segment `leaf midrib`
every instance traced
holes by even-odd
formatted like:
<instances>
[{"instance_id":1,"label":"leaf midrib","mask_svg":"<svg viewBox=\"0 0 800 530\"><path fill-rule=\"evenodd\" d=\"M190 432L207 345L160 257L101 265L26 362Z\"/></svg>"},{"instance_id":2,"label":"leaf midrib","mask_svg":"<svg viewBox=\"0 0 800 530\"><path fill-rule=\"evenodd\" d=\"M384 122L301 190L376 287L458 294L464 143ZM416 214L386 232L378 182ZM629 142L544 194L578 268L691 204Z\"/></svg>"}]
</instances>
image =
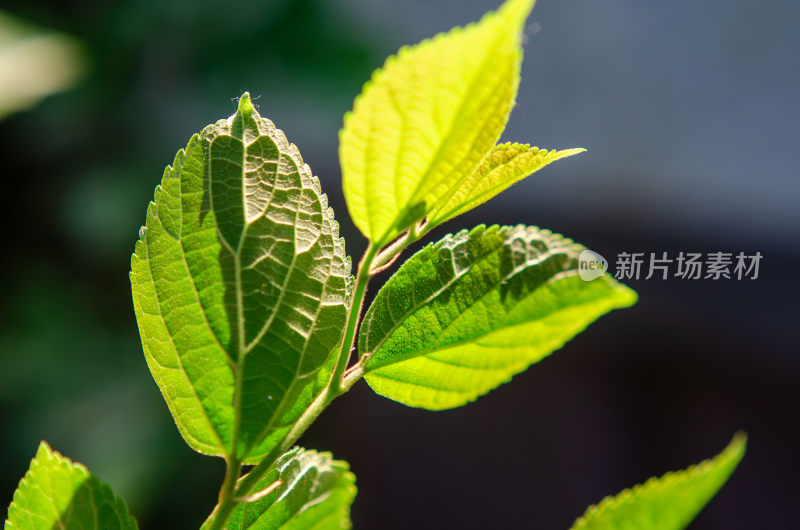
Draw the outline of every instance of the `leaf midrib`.
<instances>
[{"instance_id":1,"label":"leaf midrib","mask_svg":"<svg viewBox=\"0 0 800 530\"><path fill-rule=\"evenodd\" d=\"M452 208L445 213L433 211L432 217L435 223L439 224L451 219L456 216L472 209L476 206L485 202L483 198L491 194L496 190L500 189L502 191L503 185L510 180L516 179L520 173L524 173L524 171L519 172L515 172L513 178L504 180L487 189L483 192L474 196L469 200ZM469 192L475 188L479 183L481 179L487 179L491 174L527 153L527 151L518 151L513 156L488 170L486 174L474 180L471 187L465 191L465 196L469 197ZM442 200L442 206L446 206L448 202L452 199L459 187L453 187L447 197ZM542 162L550 156L540 156L536 152L537 161ZM480 169L480 165L474 169L473 175ZM493 152L491 151L486 155L488 156Z\"/></svg>"},{"instance_id":2,"label":"leaf midrib","mask_svg":"<svg viewBox=\"0 0 800 530\"><path fill-rule=\"evenodd\" d=\"M446 190L443 196L437 199L436 204L433 205L434 210L439 204L445 204L446 200L445 197L451 196L462 185L460 180ZM478 169L483 161L491 152L491 147L472 165L469 171L463 173L468 176ZM476 144L481 140L480 134L476 134L470 147L466 155L460 159L458 164L454 165L457 167L467 158L469 157L469 153L473 152ZM491 92L494 94L499 91L505 80L502 76L497 76L499 77ZM497 98L490 98L486 102L498 104ZM483 121L481 125L485 127L485 123L491 119L490 117ZM504 121L507 122L508 114L504 115ZM494 141L495 145L500 135ZM440 185L443 180L436 184ZM518 61L515 66L520 64Z\"/></svg>"},{"instance_id":3,"label":"leaf midrib","mask_svg":"<svg viewBox=\"0 0 800 530\"><path fill-rule=\"evenodd\" d=\"M506 36L504 32L497 32L490 48L486 48L486 53L480 65L458 105L447 130L447 135L442 137L446 140L452 137L456 124L463 119L463 111L468 102L472 99L466 96L473 94L478 83L485 78L486 65L500 46L499 42ZM411 203L416 199L420 189L427 179L434 168L439 164L441 155L446 145L449 147L449 141L444 141L440 144L422 176L417 183L413 191L409 196ZM492 21L498 23L497 18L500 16L496 12L491 15L496 19ZM469 29L460 29L462 37ZM484 29L479 26L472 26L476 29ZM397 184L395 181L395 193L397 193ZM502 77L498 82L502 82Z\"/></svg>"},{"instance_id":4,"label":"leaf midrib","mask_svg":"<svg viewBox=\"0 0 800 530\"><path fill-rule=\"evenodd\" d=\"M454 113L446 130L446 135L439 135L442 140L431 158L427 167L420 177L408 199L407 203L404 209L398 211L395 216L395 221L403 217L418 199L419 191L435 167L439 165L442 154L446 147L450 147L449 139L457 125L462 119L463 110L470 99L469 95L474 93L479 81L485 77L483 74L489 61L500 46L499 42L506 36L503 32L498 32L490 47L485 48L486 53ZM396 169L393 180L394 194L397 202L402 195L398 192L398 182L399 174ZM378 240L382 242L387 239L388 235L394 231L394 223L385 228L384 232ZM484 29L478 25L471 28L458 28L453 31L459 31L462 35L471 29ZM369 177L366 170L362 176L366 181ZM496 18L500 16L496 11L491 15ZM400 111L401 120L405 121L405 116ZM372 234L374 234L374 226L370 220ZM424 43L428 46L433 40ZM497 84L503 82L501 77ZM370 211L375 209L367 207ZM452 35L452 31L446 35Z\"/></svg>"},{"instance_id":5,"label":"leaf midrib","mask_svg":"<svg viewBox=\"0 0 800 530\"><path fill-rule=\"evenodd\" d=\"M243 383L243 365L245 357L261 342L268 332L281 307L300 254L296 251L292 253L291 261L288 265L285 277L273 310L251 342L247 343L244 328L245 323L244 316L243 290L241 278L241 252L248 231L255 221L263 217L263 213L251 222L243 214L243 225L236 251L233 255L236 274L237 308L239 315L239 353L237 357L236 386L240 388ZM243 451L243 458L249 458L248 452L260 443L275 427L276 422L281 419L288 404L287 398L300 379L298 376L307 352L311 340L304 340L303 347L298 353L298 358L292 381L286 388L268 423L247 446ZM246 162L248 147L266 135L277 147L278 158L275 172L276 176L280 173L281 160L284 156L290 158L295 167L299 181L299 190L302 195L305 185L302 161L294 158L290 152L283 152L276 137L262 131L259 119L257 133L253 140L249 142L239 139L243 145L241 170L242 188L242 207L246 213L247 199L245 192ZM264 213L269 211L275 197L278 183L276 178L269 200L263 209ZM234 403L238 431L241 427L241 403ZM218 226L212 203L211 207L218 239L224 240ZM293 209L294 216L292 226L296 235L299 212ZM316 327L319 314L323 306L320 300L315 313L314 328ZM335 262L335 255L330 261L328 267L328 278ZM233 443L235 451L241 432ZM323 223L328 221L323 211ZM231 133L230 138L235 138Z\"/></svg>"},{"instance_id":6,"label":"leaf midrib","mask_svg":"<svg viewBox=\"0 0 800 530\"><path fill-rule=\"evenodd\" d=\"M290 394L292 390L299 380L307 378L307 375L300 377L300 370L302 366L310 340L304 342L303 348L300 353L300 358L295 370L295 374L291 383L282 397L267 425L260 432L248 449L249 450L258 445L276 426L276 422L281 419L285 411L285 407L290 404L286 399ZM321 302L317 307L312 331L317 328L319 314L324 306ZM328 270L328 275L330 275L335 259L330 259ZM313 373L318 372L321 368L316 369Z\"/></svg>"}]
</instances>

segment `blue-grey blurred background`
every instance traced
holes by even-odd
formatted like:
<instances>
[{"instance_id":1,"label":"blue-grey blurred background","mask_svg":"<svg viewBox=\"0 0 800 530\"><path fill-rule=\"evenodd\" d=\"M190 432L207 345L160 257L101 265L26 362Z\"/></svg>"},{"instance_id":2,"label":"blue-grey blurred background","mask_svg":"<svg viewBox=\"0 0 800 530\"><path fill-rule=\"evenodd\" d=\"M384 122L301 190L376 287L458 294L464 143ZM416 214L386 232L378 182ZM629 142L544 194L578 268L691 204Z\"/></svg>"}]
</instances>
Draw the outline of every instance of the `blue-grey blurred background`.
<instances>
[{"instance_id":1,"label":"blue-grey blurred background","mask_svg":"<svg viewBox=\"0 0 800 530\"><path fill-rule=\"evenodd\" d=\"M585 147L590 151L551 166L471 214L452 221L445 231L482 223L534 223L571 236L614 261L619 252L762 252L758 280L642 280L629 282L642 296L635 308L610 314L555 355L468 407L438 414L407 408L374 395L363 383L333 405L302 442L350 461L361 488L352 512L356 528L406 529L567 528L587 505L636 482L714 455L739 428L750 434L749 452L733 478L691 527L697 529L792 528L796 523L800 437L800 351L798 345L800 254L800 109L800 4L789 0L737 1L540 0L529 22L521 90L505 138L550 148ZM13 103L0 102L0 167L3 197L0 283L0 496L8 502L40 439L87 466L126 499L144 528L196 528L213 506L224 467L220 461L193 453L182 441L145 365L132 309L128 279L129 258L147 205L166 165L194 131L236 110L231 98L247 90L258 96L259 108L297 144L331 198L352 256L366 245L349 220L340 187L336 139L342 116L371 72L402 45L476 19L500 0L266 0L223 3L181 0L71 1L3 0L25 39L56 31L64 46L34 46L34 59L9 59L18 44L0 34L0 91L17 94Z\"/></svg>"}]
</instances>

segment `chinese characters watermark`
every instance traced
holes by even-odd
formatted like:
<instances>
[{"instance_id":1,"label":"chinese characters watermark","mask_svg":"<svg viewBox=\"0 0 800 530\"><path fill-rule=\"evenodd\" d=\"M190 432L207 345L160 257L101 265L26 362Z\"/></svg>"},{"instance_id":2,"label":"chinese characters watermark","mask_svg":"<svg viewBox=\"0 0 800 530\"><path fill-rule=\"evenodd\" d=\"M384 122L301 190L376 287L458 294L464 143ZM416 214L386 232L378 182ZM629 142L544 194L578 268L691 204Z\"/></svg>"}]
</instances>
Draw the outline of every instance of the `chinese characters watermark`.
<instances>
[{"instance_id":1,"label":"chinese characters watermark","mask_svg":"<svg viewBox=\"0 0 800 530\"><path fill-rule=\"evenodd\" d=\"M614 277L621 280L659 279L664 280L671 278L687 280L718 280L722 279L731 280L756 280L759 275L759 266L763 257L761 253L747 254L743 251L736 254L728 252L711 252L705 253L680 251L676 256L670 256L668 252L635 253L623 252L617 256ZM596 252L585 250L579 255L579 276L586 281L591 281L605 274L608 269L608 262Z\"/></svg>"}]
</instances>

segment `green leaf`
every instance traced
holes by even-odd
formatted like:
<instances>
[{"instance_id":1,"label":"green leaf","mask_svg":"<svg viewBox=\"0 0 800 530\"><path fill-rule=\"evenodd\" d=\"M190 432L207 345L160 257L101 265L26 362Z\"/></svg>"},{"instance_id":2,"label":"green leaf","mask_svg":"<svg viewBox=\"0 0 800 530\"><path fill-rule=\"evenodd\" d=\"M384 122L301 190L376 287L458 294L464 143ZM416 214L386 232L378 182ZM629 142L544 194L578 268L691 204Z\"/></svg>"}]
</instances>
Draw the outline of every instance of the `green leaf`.
<instances>
[{"instance_id":1,"label":"green leaf","mask_svg":"<svg viewBox=\"0 0 800 530\"><path fill-rule=\"evenodd\" d=\"M342 167L344 192L352 219L366 237L380 246L387 243L432 209L468 176L472 173L498 140L505 126L517 92L522 51L520 44L524 23L535 0L508 0L497 12L489 13L478 23L455 29L414 46L403 48L373 75L345 118L340 137L340 159ZM423 212L412 218L408 215L411 210Z\"/></svg>"},{"instance_id":2,"label":"green leaf","mask_svg":"<svg viewBox=\"0 0 800 530\"><path fill-rule=\"evenodd\" d=\"M457 187L453 189L449 198L428 215L428 223L432 226L436 226L472 209L487 201L514 184L554 161L583 152L585 149L572 149L559 151L542 149L516 143L506 143L495 146L475 171Z\"/></svg>"},{"instance_id":3,"label":"green leaf","mask_svg":"<svg viewBox=\"0 0 800 530\"><path fill-rule=\"evenodd\" d=\"M578 276L578 256L584 248L561 236L535 227L479 227L470 232L464 231L446 237L434 245L428 245L408 260L378 293L361 326L359 345L360 356L366 355L366 380L377 393L410 406L436 410L460 406L486 393L559 348L597 318L613 309L632 305L637 300L634 292L605 275L587 283Z\"/></svg>"},{"instance_id":4,"label":"green leaf","mask_svg":"<svg viewBox=\"0 0 800 530\"><path fill-rule=\"evenodd\" d=\"M287 431L327 383L335 356L331 354L342 338L351 286L350 265L325 195L321 194L319 182L281 131L257 113L245 93L234 116L211 125L192 138L167 169L147 212L147 220L132 259L131 279L135 309L148 365L188 445L200 452L254 462L267 453Z\"/></svg>"},{"instance_id":5,"label":"green leaf","mask_svg":"<svg viewBox=\"0 0 800 530\"><path fill-rule=\"evenodd\" d=\"M331 454L294 448L279 459L276 464L255 486L254 491L264 490L280 479L280 485L265 496L254 501L238 504L232 513L226 526L228 530L304 530L312 528L320 530L338 530L351 528L350 507L356 495L355 476L350 472L347 462L333 460Z\"/></svg>"},{"instance_id":6,"label":"green leaf","mask_svg":"<svg viewBox=\"0 0 800 530\"><path fill-rule=\"evenodd\" d=\"M651 478L645 483L623 491L614 497L607 497L596 506L592 506L573 525L572 530L681 530L687 526L725 483L736 468L746 451L746 436L738 433L724 451L714 458L680 471L668 473L659 478Z\"/></svg>"},{"instance_id":7,"label":"green leaf","mask_svg":"<svg viewBox=\"0 0 800 530\"><path fill-rule=\"evenodd\" d=\"M81 464L74 462L52 450L44 440L40 445L28 471L20 482L8 511L8 518L5 522L6 530L14 529L35 530L68 529L95 530L135 529L139 527L123 501L115 496L110 487L102 483Z\"/></svg>"}]
</instances>

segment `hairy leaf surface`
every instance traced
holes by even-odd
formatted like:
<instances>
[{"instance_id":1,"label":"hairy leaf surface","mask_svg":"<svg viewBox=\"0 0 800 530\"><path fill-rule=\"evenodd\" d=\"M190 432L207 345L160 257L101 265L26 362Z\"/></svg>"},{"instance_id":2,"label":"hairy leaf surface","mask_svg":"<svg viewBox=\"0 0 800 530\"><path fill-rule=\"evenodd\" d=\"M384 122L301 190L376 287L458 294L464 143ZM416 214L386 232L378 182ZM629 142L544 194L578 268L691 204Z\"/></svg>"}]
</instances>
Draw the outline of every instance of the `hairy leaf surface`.
<instances>
[{"instance_id":1,"label":"hairy leaf surface","mask_svg":"<svg viewBox=\"0 0 800 530\"><path fill-rule=\"evenodd\" d=\"M271 449L277 439L285 433L326 383L334 357L330 354L341 340L351 286L350 264L330 208L317 180L281 131L257 113L245 93L234 116L211 125L192 138L167 169L147 212L147 220L132 260L131 279L135 309L147 361L182 434L189 445L199 452L254 461Z\"/></svg>"},{"instance_id":2,"label":"hairy leaf surface","mask_svg":"<svg viewBox=\"0 0 800 530\"><path fill-rule=\"evenodd\" d=\"M428 224L435 226L464 213L482 204L517 182L555 161L584 151L584 149L548 150L516 143L506 143L495 146L475 171L457 187L453 189L450 196L428 215Z\"/></svg>"},{"instance_id":3,"label":"hairy leaf surface","mask_svg":"<svg viewBox=\"0 0 800 530\"><path fill-rule=\"evenodd\" d=\"M312 528L318 530L342 530L351 528L350 507L356 495L355 477L346 462L334 460L330 454L296 448L285 454L269 472L254 486L254 491L263 490L280 479L281 485L264 497L253 502L241 503L233 511L226 528L232 530L304 530Z\"/></svg>"},{"instance_id":4,"label":"hairy leaf surface","mask_svg":"<svg viewBox=\"0 0 800 530\"><path fill-rule=\"evenodd\" d=\"M680 530L685 528L726 482L744 455L746 447L746 437L739 433L724 451L714 458L680 471L668 473L659 478L651 478L645 483L623 491L614 497L607 497L597 505L591 506L584 515L575 522L571 530Z\"/></svg>"},{"instance_id":5,"label":"hairy leaf surface","mask_svg":"<svg viewBox=\"0 0 800 530\"><path fill-rule=\"evenodd\" d=\"M385 244L429 211L466 177L470 175L498 140L506 124L518 88L521 57L521 31L535 0L508 0L497 12L489 13L478 23L455 29L414 46L404 48L375 73L355 102L353 111L346 115L340 138L340 153L344 191L353 221L367 238L379 245Z\"/></svg>"},{"instance_id":6,"label":"hairy leaf surface","mask_svg":"<svg viewBox=\"0 0 800 530\"><path fill-rule=\"evenodd\" d=\"M31 530L73 529L92 530L133 530L139 527L122 500L116 497L109 486L102 483L81 464L75 463L51 449L47 443L41 442L36 455L14 494L13 501L8 510L8 518L5 522L6 530L16 529Z\"/></svg>"},{"instance_id":7,"label":"hairy leaf surface","mask_svg":"<svg viewBox=\"0 0 800 530\"><path fill-rule=\"evenodd\" d=\"M632 305L637 298L633 291L604 275L588 283L578 276L578 256L584 248L561 236L535 227L479 227L470 232L462 231L424 248L406 262L379 292L364 318L359 343L360 355L368 355L366 380L377 393L408 405L436 410L460 406L491 390L559 348L597 318L613 309Z\"/></svg>"}]
</instances>

